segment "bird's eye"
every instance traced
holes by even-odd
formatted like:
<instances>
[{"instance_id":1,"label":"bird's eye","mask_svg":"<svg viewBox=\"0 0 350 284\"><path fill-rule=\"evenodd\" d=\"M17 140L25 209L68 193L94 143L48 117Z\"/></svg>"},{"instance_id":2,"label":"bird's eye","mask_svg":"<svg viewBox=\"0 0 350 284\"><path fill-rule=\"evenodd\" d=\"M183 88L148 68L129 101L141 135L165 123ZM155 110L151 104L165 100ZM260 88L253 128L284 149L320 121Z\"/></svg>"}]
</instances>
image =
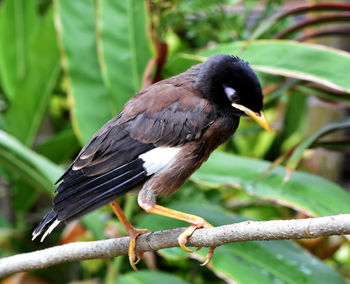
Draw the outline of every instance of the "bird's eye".
<instances>
[{"instance_id":1,"label":"bird's eye","mask_svg":"<svg viewBox=\"0 0 350 284\"><path fill-rule=\"evenodd\" d=\"M232 102L236 101L237 99L237 92L234 88L228 87L224 87L224 91L228 99Z\"/></svg>"}]
</instances>

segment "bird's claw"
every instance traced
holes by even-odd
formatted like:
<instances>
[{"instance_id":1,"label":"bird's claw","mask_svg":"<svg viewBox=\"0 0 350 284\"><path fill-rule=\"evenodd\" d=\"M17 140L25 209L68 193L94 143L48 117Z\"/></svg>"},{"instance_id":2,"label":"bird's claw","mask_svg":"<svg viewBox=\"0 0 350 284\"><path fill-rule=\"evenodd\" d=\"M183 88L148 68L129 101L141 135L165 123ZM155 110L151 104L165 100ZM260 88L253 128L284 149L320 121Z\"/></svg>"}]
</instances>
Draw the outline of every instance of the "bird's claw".
<instances>
[{"instance_id":1,"label":"bird's claw","mask_svg":"<svg viewBox=\"0 0 350 284\"><path fill-rule=\"evenodd\" d=\"M199 264L202 266L206 266L211 260L214 254L214 251L215 247L209 247L209 250L207 254L206 259L202 264Z\"/></svg>"},{"instance_id":2,"label":"bird's claw","mask_svg":"<svg viewBox=\"0 0 350 284\"><path fill-rule=\"evenodd\" d=\"M192 253L199 250L200 248L201 247L194 249L196 250L192 250L186 247L188 246L184 245L187 243L187 239L192 235L195 230L199 228L198 225L195 225L193 224L185 230L178 238L178 242L180 247L187 252Z\"/></svg>"},{"instance_id":3,"label":"bird's claw","mask_svg":"<svg viewBox=\"0 0 350 284\"><path fill-rule=\"evenodd\" d=\"M200 228L204 228L213 227L210 223L206 222L202 223L204 224L193 224L184 231L178 238L178 242L180 247L187 252L192 253L193 253L201 249L201 247L199 247L194 250L189 249L185 244L187 243L187 239L192 235L194 231ZM215 247L210 247L205 261L200 265L204 266L207 265L210 261L213 255Z\"/></svg>"},{"instance_id":4,"label":"bird's claw","mask_svg":"<svg viewBox=\"0 0 350 284\"><path fill-rule=\"evenodd\" d=\"M145 229L139 229L133 228L132 232L130 232L130 236L129 247L128 251L129 261L131 266L135 271L139 271L136 266L141 260L143 255L143 252L135 254L136 240L139 235L150 232L149 230Z\"/></svg>"}]
</instances>

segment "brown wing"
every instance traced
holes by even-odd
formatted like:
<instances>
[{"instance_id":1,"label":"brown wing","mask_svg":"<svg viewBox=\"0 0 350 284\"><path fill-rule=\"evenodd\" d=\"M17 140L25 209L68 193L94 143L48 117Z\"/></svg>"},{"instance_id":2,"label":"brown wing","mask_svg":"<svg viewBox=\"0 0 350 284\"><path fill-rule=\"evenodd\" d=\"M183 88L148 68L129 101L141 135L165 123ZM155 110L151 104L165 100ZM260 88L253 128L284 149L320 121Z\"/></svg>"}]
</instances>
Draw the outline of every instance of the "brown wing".
<instances>
[{"instance_id":1,"label":"brown wing","mask_svg":"<svg viewBox=\"0 0 350 284\"><path fill-rule=\"evenodd\" d=\"M62 181L57 189L57 194L53 201L53 208L34 231L35 237L52 225L57 225L59 221L75 219L111 201L125 193L144 183L149 177L143 166L144 161L138 156L158 146L176 146L200 137L208 126L215 120L216 115L208 101L202 98L199 93L186 87L172 84L167 81L163 81L141 92L133 97L119 114L100 129L83 148L72 165L58 181Z\"/></svg>"},{"instance_id":2,"label":"brown wing","mask_svg":"<svg viewBox=\"0 0 350 284\"><path fill-rule=\"evenodd\" d=\"M141 154L157 146L175 146L199 138L203 132L215 119L216 115L208 101L200 97L199 93L181 86L177 87L172 84L158 84L136 95L130 100L127 103L119 115L110 121L98 131L82 150L73 164L72 170L82 169L86 175L94 175L104 173L131 161Z\"/></svg>"}]
</instances>

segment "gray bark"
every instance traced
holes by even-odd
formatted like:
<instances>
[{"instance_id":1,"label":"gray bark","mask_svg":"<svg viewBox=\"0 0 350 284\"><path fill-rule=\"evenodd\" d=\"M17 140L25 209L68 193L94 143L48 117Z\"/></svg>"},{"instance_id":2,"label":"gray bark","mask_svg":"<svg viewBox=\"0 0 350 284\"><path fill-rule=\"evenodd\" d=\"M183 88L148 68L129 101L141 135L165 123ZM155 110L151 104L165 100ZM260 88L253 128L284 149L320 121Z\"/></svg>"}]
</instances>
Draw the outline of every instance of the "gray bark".
<instances>
[{"instance_id":1,"label":"gray bark","mask_svg":"<svg viewBox=\"0 0 350 284\"><path fill-rule=\"evenodd\" d=\"M277 240L290 239L313 238L324 236L350 234L350 214L345 214L341 215L331 216L326 217L291 220L265 221L261 222L253 221L249 221L217 227L196 230L188 240L187 245L200 247L217 246L232 242L259 240ZM88 242L78 242L57 246L42 250L12 256L0 259L0 277L18 272L39 269L62 263L90 259L115 257L126 254L128 250L129 236L120 238ZM179 235L183 232L185 228L178 228L169 230L153 232L141 235L137 240L136 251L155 251L160 249L178 246L177 239Z\"/></svg>"}]
</instances>

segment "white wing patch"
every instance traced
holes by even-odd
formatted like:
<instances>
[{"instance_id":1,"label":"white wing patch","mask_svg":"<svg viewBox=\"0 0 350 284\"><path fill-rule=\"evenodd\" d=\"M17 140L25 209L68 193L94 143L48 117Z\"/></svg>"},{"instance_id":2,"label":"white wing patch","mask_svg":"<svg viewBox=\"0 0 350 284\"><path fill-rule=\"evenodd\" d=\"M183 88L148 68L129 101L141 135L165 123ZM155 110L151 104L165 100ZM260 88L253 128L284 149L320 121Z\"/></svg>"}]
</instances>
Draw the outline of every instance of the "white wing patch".
<instances>
[{"instance_id":1,"label":"white wing patch","mask_svg":"<svg viewBox=\"0 0 350 284\"><path fill-rule=\"evenodd\" d=\"M143 166L148 176L154 174L154 173L171 165L172 161L173 161L176 154L180 151L180 147L159 147L142 154L139 156L144 162Z\"/></svg>"}]
</instances>

